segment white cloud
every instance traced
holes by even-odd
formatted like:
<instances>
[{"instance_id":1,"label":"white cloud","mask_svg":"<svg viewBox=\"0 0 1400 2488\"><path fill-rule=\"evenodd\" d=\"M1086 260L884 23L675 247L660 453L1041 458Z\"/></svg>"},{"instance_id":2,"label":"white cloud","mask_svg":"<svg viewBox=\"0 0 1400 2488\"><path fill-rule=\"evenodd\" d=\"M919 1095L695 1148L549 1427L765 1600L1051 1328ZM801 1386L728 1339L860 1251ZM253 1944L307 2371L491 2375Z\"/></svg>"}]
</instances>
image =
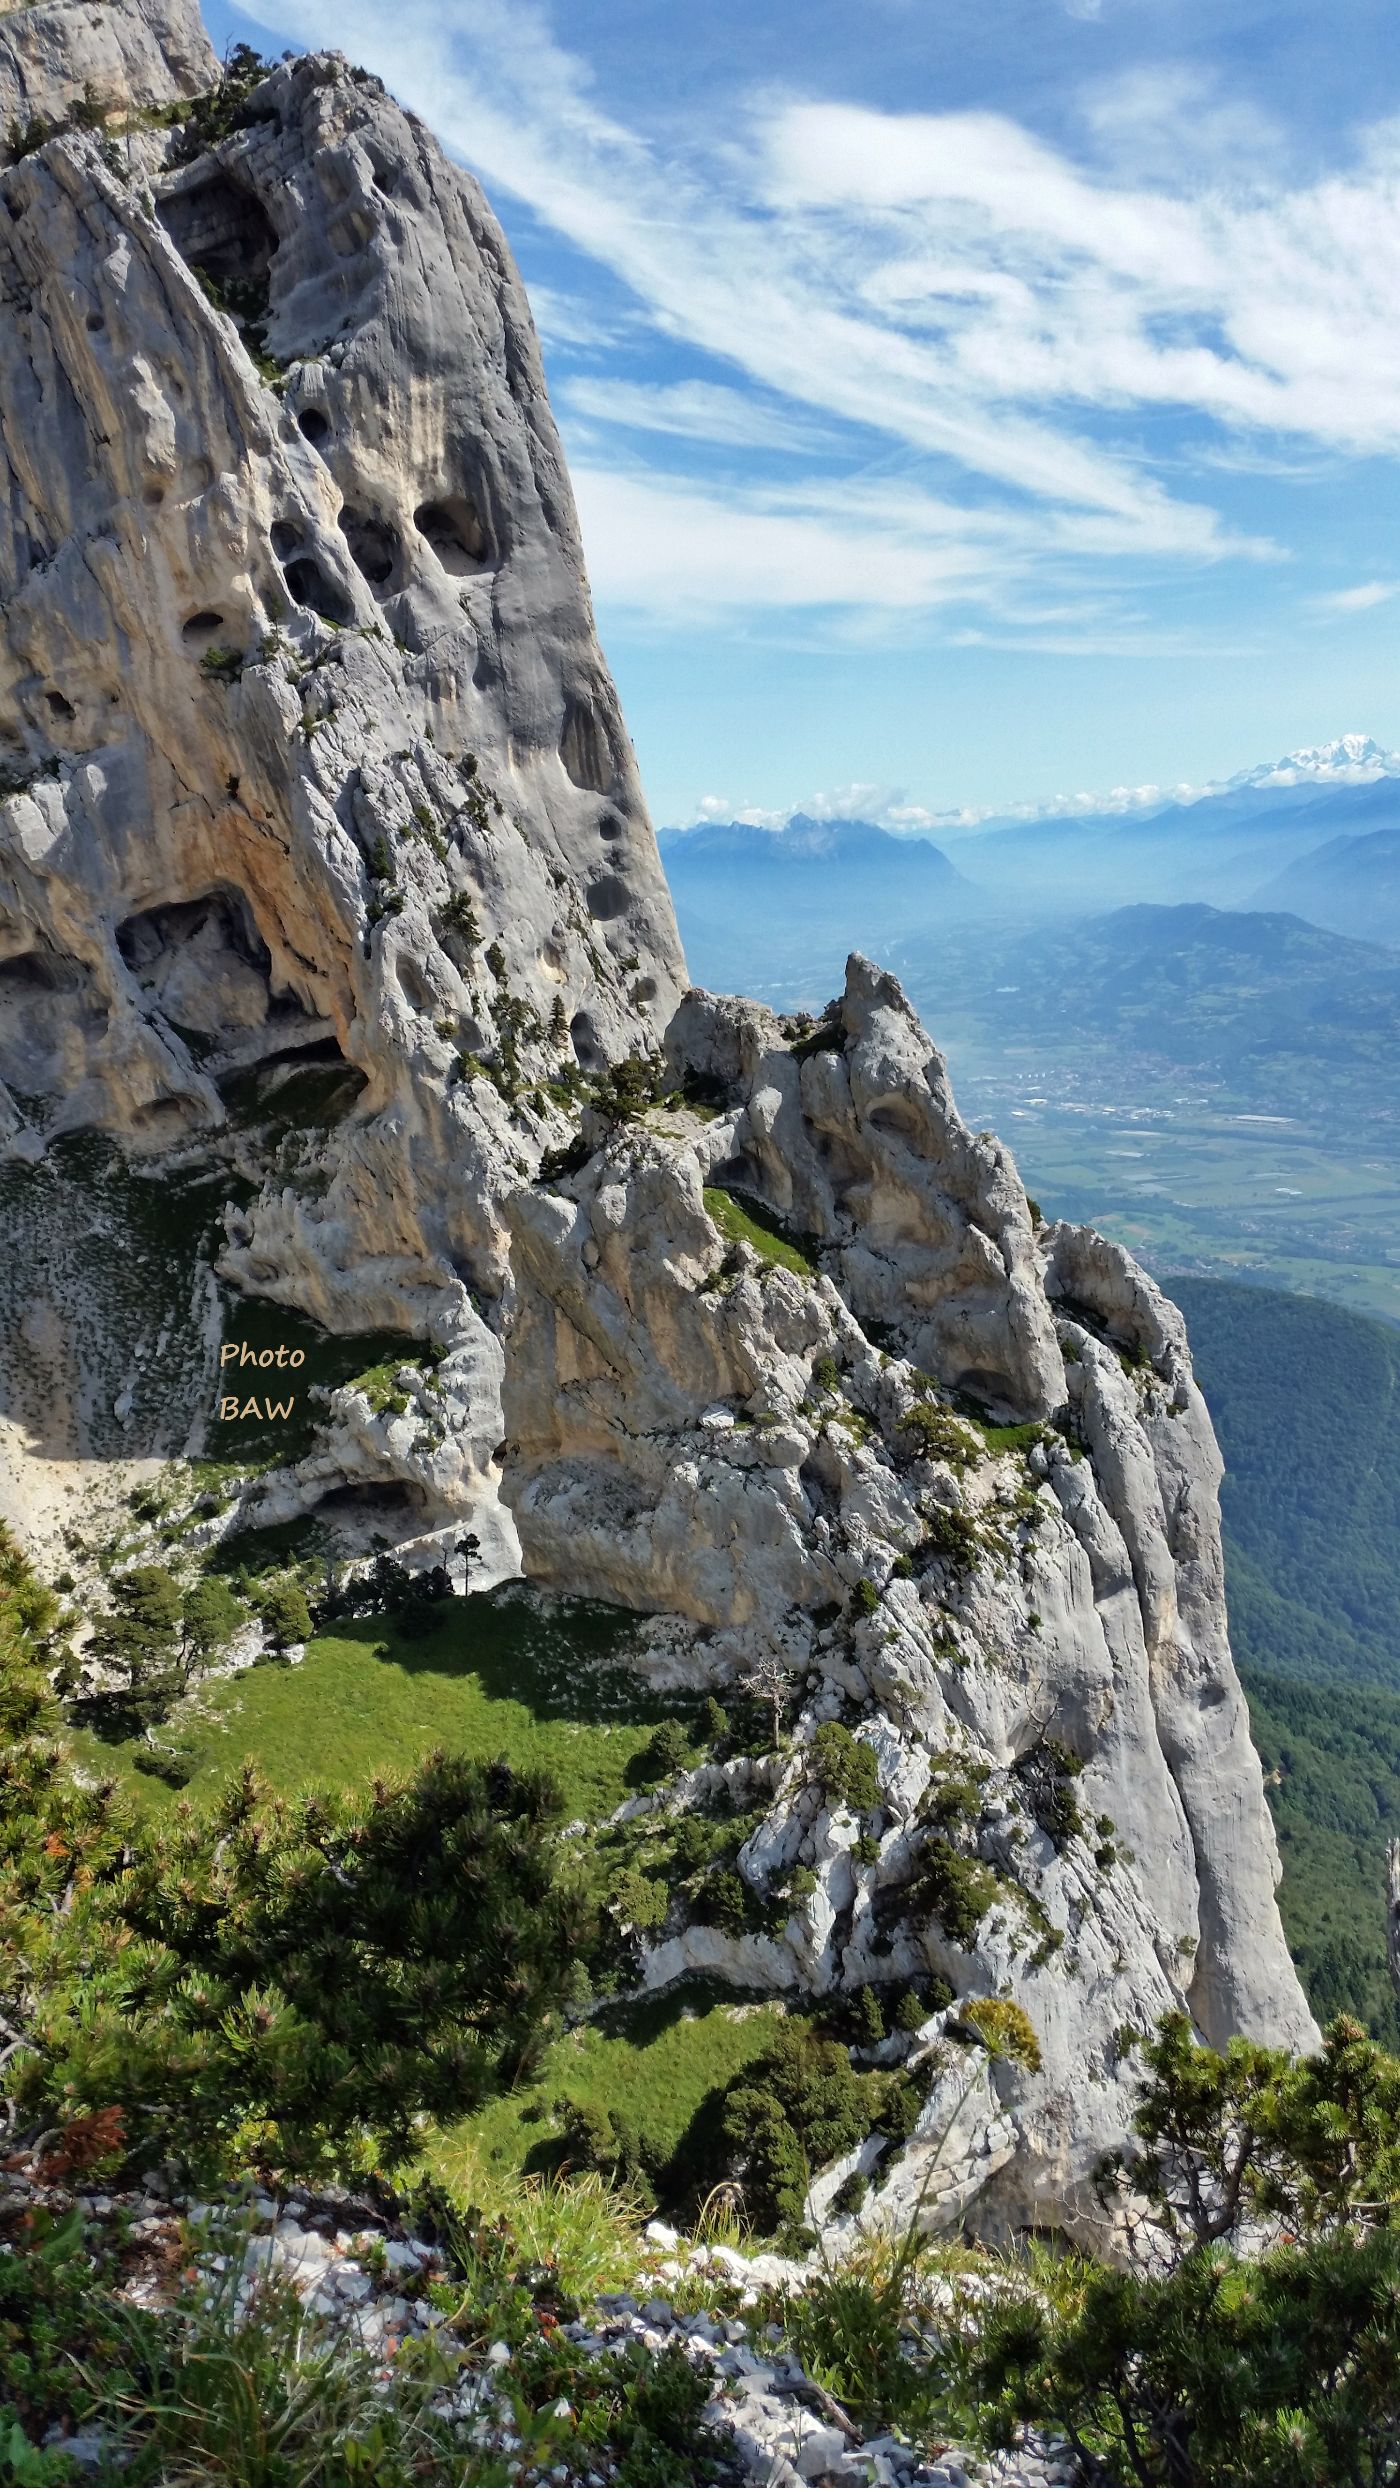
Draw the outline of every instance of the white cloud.
<instances>
[{"instance_id":1,"label":"white cloud","mask_svg":"<svg viewBox=\"0 0 1400 2488\"><path fill-rule=\"evenodd\" d=\"M629 429L723 445L792 451L833 446L831 434L785 407L762 404L738 389L698 380L661 386L598 378L570 378L557 393L562 407L572 413Z\"/></svg>"},{"instance_id":2,"label":"white cloud","mask_svg":"<svg viewBox=\"0 0 1400 2488\"><path fill-rule=\"evenodd\" d=\"M843 509L804 486L789 506L637 475L591 431L585 498L591 564L601 592L710 610L739 603L909 608L985 592L1005 619L1010 585L1032 567L1074 594L1108 561L1201 563L1270 549L1235 535L1208 502L1187 498L1147 453L1165 416L1193 416L1224 455L1393 454L1400 442L1400 124L1376 128L1344 169L1291 189L1268 146L1233 168L1249 116L1172 71L1104 84L1087 95L1084 160L993 113L890 112L778 92L731 100L661 151L598 104L584 66L556 42L543 8L520 0L402 0L391 16L362 0L250 0L265 22L353 50L421 111L496 192L511 191L632 294L630 337L706 358L733 380L568 382L564 403L589 425L802 454L801 427L840 427L852 476ZM958 522L938 520L925 474L958 475Z\"/></svg>"},{"instance_id":3,"label":"white cloud","mask_svg":"<svg viewBox=\"0 0 1400 2488\"><path fill-rule=\"evenodd\" d=\"M975 591L987 592L1010 565L998 546L950 526L899 524L895 513L861 512L838 490L808 495L711 489L678 477L620 472L584 461L575 463L573 475L595 594L615 606L643 610L678 625L721 614L866 608L881 614L927 610Z\"/></svg>"},{"instance_id":4,"label":"white cloud","mask_svg":"<svg viewBox=\"0 0 1400 2488\"><path fill-rule=\"evenodd\" d=\"M1319 596L1314 600L1319 609L1343 614L1368 611L1392 600L1400 590L1395 583L1371 581L1342 590Z\"/></svg>"}]
</instances>

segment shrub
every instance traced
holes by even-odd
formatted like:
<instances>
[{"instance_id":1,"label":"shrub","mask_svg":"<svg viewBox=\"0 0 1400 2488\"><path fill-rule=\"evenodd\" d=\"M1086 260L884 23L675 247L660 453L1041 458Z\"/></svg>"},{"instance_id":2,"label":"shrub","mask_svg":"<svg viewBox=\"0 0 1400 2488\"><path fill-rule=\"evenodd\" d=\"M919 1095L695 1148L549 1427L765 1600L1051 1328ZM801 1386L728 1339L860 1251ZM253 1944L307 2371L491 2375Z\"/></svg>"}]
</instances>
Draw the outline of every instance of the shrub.
<instances>
[{"instance_id":1,"label":"shrub","mask_svg":"<svg viewBox=\"0 0 1400 2488\"><path fill-rule=\"evenodd\" d=\"M200 672L207 679L228 685L235 684L240 681L247 660L242 652L224 645L215 645L206 649L200 659Z\"/></svg>"},{"instance_id":2,"label":"shrub","mask_svg":"<svg viewBox=\"0 0 1400 2488\"><path fill-rule=\"evenodd\" d=\"M1069 1748L1054 1740L1044 1740L1019 1759L1015 1769L1031 1813L1040 1828L1058 1845L1084 1831L1084 1820L1073 1792L1072 1781L1082 1773L1083 1763Z\"/></svg>"},{"instance_id":3,"label":"shrub","mask_svg":"<svg viewBox=\"0 0 1400 2488\"><path fill-rule=\"evenodd\" d=\"M966 1469L977 1456L979 1448L977 1439L970 1428L945 1408L922 1400L904 1414L899 1425L912 1448L913 1457L944 1462L959 1470Z\"/></svg>"},{"instance_id":4,"label":"shrub","mask_svg":"<svg viewBox=\"0 0 1400 2488\"><path fill-rule=\"evenodd\" d=\"M998 2060L1015 2063L1032 2072L1040 2071L1042 2059L1038 2038L1029 2017L1019 2004L1009 1999L981 1997L970 1999L960 2009L960 2019L972 2027L990 2055Z\"/></svg>"},{"instance_id":5,"label":"shrub","mask_svg":"<svg viewBox=\"0 0 1400 2488\"><path fill-rule=\"evenodd\" d=\"M840 1385L839 1369L834 1356L827 1354L817 1359L812 1368L812 1380L822 1391L833 1394L839 1391Z\"/></svg>"},{"instance_id":6,"label":"shrub","mask_svg":"<svg viewBox=\"0 0 1400 2488\"><path fill-rule=\"evenodd\" d=\"M998 1895L999 1883L993 1871L978 1861L968 1859L945 1842L934 1839L926 1846L910 1896L917 1904L930 1909L951 1941L966 1949L974 1943L979 1925Z\"/></svg>"},{"instance_id":7,"label":"shrub","mask_svg":"<svg viewBox=\"0 0 1400 2488\"><path fill-rule=\"evenodd\" d=\"M657 1778L668 1778L687 1767L690 1760L690 1745L684 1729L678 1720L671 1719L660 1724L644 1750L644 1762L648 1775Z\"/></svg>"},{"instance_id":8,"label":"shrub","mask_svg":"<svg viewBox=\"0 0 1400 2488\"><path fill-rule=\"evenodd\" d=\"M977 1522L961 1508L935 1504L927 1511L927 1533L924 1543L924 1552L949 1565L955 1572L968 1572L974 1569L985 1551L984 1541Z\"/></svg>"},{"instance_id":9,"label":"shrub","mask_svg":"<svg viewBox=\"0 0 1400 2488\"><path fill-rule=\"evenodd\" d=\"M839 1051L845 1048L845 1030L840 1014L840 1005L831 1005L816 1025L793 1042L791 1052L801 1062L816 1053L826 1050Z\"/></svg>"},{"instance_id":10,"label":"shrub","mask_svg":"<svg viewBox=\"0 0 1400 2488\"><path fill-rule=\"evenodd\" d=\"M695 1913L700 1922L715 1925L736 1936L744 1932L748 1922L749 1910L748 1889L736 1868L726 1867L708 1879L701 1889Z\"/></svg>"},{"instance_id":11,"label":"shrub","mask_svg":"<svg viewBox=\"0 0 1400 2488\"><path fill-rule=\"evenodd\" d=\"M730 1722L727 1714L714 1696L709 1695L702 1706L698 1735L698 1741L712 1746L725 1741L730 1733Z\"/></svg>"},{"instance_id":12,"label":"shrub","mask_svg":"<svg viewBox=\"0 0 1400 2488\"><path fill-rule=\"evenodd\" d=\"M640 1931L649 1931L663 1924L668 1911L669 1895L665 1883L628 1868L618 1876L611 1890L611 1904L620 1920Z\"/></svg>"},{"instance_id":13,"label":"shrub","mask_svg":"<svg viewBox=\"0 0 1400 2488\"><path fill-rule=\"evenodd\" d=\"M727 2086L710 2127L697 2169L702 2193L724 2180L741 2186L749 2219L761 2233L772 2234L801 2223L811 2174L856 2146L873 2127L886 2085L881 2076L855 2074L844 2046L816 2038L807 2024L791 2023ZM685 2141L676 2155L678 2162L689 2155Z\"/></svg>"},{"instance_id":14,"label":"shrub","mask_svg":"<svg viewBox=\"0 0 1400 2488\"><path fill-rule=\"evenodd\" d=\"M880 1594L875 1582L863 1576L855 1585L851 1595L851 1608L858 1616L869 1617L879 1610Z\"/></svg>"},{"instance_id":15,"label":"shrub","mask_svg":"<svg viewBox=\"0 0 1400 2488\"><path fill-rule=\"evenodd\" d=\"M0 1911L24 1963L18 2009L34 2043L4 2068L20 2114L71 2117L119 2108L142 2166L173 2152L205 2170L244 2164L250 2156L292 2169L353 2166L366 2150L388 2164L418 2149L417 2113L462 2114L523 2065L555 2026L573 1961L591 1953L597 1914L565 1874L553 1837L563 1800L541 1776L437 1755L404 1781L380 1780L364 1795L271 1800L251 1769L240 1774L209 1813L182 1803L153 1828L125 1826L102 1791L0 1783L0 1829L9 1815L27 1861L0 1879ZM65 1916L52 1917L44 1897L50 1877L83 1866L89 1878ZM35 1813L53 1823L53 1864L34 1834Z\"/></svg>"},{"instance_id":16,"label":"shrub","mask_svg":"<svg viewBox=\"0 0 1400 2488\"><path fill-rule=\"evenodd\" d=\"M1222 2053L1195 2045L1187 2015L1167 2015L1141 2050L1145 2084L1134 2121L1138 2147L1126 2162L1126 2173L1174 2238L1200 2245L1231 2238L1246 2219L1277 2218L1296 2234L1311 2235L1378 2219L1400 2224L1400 2061L1373 2042L1355 2021L1341 2016L1329 2026L1321 2052L1292 2062L1284 2052L1234 2038ZM1105 2173L1115 2183L1122 2165L1113 2161Z\"/></svg>"},{"instance_id":17,"label":"shrub","mask_svg":"<svg viewBox=\"0 0 1400 2488\"><path fill-rule=\"evenodd\" d=\"M1005 2445L1027 2421L1063 2433L1101 2488L1326 2488L1394 2480L1400 2455L1400 2237L1388 2230L1363 2240L1332 2238L1238 2262L1219 2246L1196 2249L1165 2279L1081 2266L1075 2287L1061 2287L1056 2302L1026 2295L968 2310L962 2384L988 2443Z\"/></svg>"},{"instance_id":18,"label":"shrub","mask_svg":"<svg viewBox=\"0 0 1400 2488\"><path fill-rule=\"evenodd\" d=\"M305 1642L312 1632L312 1621L304 1592L293 1578L286 1577L272 1581L257 1592L257 1602L264 1626L274 1651L281 1653L294 1644Z\"/></svg>"},{"instance_id":19,"label":"shrub","mask_svg":"<svg viewBox=\"0 0 1400 2488\"><path fill-rule=\"evenodd\" d=\"M206 1663L225 1647L247 1619L247 1610L217 1575L207 1575L194 1584L184 1597L182 1612L183 1650L191 1662Z\"/></svg>"},{"instance_id":20,"label":"shrub","mask_svg":"<svg viewBox=\"0 0 1400 2488\"><path fill-rule=\"evenodd\" d=\"M258 55L252 47L242 42L235 44L224 63L219 83L214 90L193 100L186 112L172 154L175 163L192 162L196 157L252 120L249 99L255 87L270 74L274 65Z\"/></svg>"},{"instance_id":21,"label":"shrub","mask_svg":"<svg viewBox=\"0 0 1400 2488\"><path fill-rule=\"evenodd\" d=\"M594 1102L597 1109L611 1125L638 1121L659 1094L660 1081L658 1067L634 1051L600 1078L594 1089Z\"/></svg>"},{"instance_id":22,"label":"shrub","mask_svg":"<svg viewBox=\"0 0 1400 2488\"><path fill-rule=\"evenodd\" d=\"M870 1745L833 1720L821 1723L813 1738L812 1751L814 1774L822 1783L829 1803L846 1805L859 1814L879 1806L881 1793L877 1759Z\"/></svg>"},{"instance_id":23,"label":"shrub","mask_svg":"<svg viewBox=\"0 0 1400 2488\"><path fill-rule=\"evenodd\" d=\"M440 913L439 924L441 930L450 935L455 935L466 948L473 949L480 945L480 924L473 901L467 892L457 891L447 902Z\"/></svg>"},{"instance_id":24,"label":"shrub","mask_svg":"<svg viewBox=\"0 0 1400 2488\"><path fill-rule=\"evenodd\" d=\"M885 2017L876 1989L867 1984L858 1989L853 2004L853 2017L857 2043L873 2047L887 2036Z\"/></svg>"}]
</instances>

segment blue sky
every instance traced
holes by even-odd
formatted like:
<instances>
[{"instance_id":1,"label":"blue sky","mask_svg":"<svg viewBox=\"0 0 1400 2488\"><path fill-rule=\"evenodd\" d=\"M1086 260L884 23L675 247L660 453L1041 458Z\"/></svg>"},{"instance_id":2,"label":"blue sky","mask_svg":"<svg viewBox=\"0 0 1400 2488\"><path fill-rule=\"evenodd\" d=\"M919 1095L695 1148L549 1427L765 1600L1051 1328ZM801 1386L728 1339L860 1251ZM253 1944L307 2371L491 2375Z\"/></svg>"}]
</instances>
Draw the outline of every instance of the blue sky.
<instances>
[{"instance_id":1,"label":"blue sky","mask_svg":"<svg viewBox=\"0 0 1400 2488\"><path fill-rule=\"evenodd\" d=\"M1351 729L1400 746L1400 48L1387 0L891 0L715 0L687 9L659 0L260 0L257 19L212 7L214 39L342 48L378 72L483 180L531 289L580 506L598 614L658 821L805 805L908 821L1123 786L1193 784Z\"/></svg>"}]
</instances>

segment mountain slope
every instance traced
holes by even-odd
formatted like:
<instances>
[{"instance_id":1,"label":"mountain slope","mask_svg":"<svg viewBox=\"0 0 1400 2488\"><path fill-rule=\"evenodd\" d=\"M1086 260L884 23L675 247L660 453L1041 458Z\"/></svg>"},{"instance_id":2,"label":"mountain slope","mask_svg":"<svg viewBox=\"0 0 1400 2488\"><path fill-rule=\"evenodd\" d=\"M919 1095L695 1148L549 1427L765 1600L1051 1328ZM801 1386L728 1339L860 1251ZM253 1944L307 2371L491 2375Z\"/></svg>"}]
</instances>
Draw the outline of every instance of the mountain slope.
<instances>
[{"instance_id":1,"label":"mountain slope","mask_svg":"<svg viewBox=\"0 0 1400 2488\"><path fill-rule=\"evenodd\" d=\"M1238 1657L1255 1671L1400 1690L1400 1468L1394 1454L1400 1403L1400 1329L1311 1300L1217 1281L1179 1277L1168 1286L1185 1313L1227 1468L1222 1493L1232 1634Z\"/></svg>"},{"instance_id":2,"label":"mountain slope","mask_svg":"<svg viewBox=\"0 0 1400 2488\"><path fill-rule=\"evenodd\" d=\"M1295 1296L1179 1276L1168 1283L1190 1322L1196 1360L1227 1462L1221 1495L1230 1625L1282 1848L1284 1921L1317 2018L1354 2011L1389 2045L1400 2043L1400 2018L1385 1958L1385 1846L1400 1830L1400 1485L1393 1450L1400 1395L1400 1329Z\"/></svg>"},{"instance_id":3,"label":"mountain slope","mask_svg":"<svg viewBox=\"0 0 1400 2488\"><path fill-rule=\"evenodd\" d=\"M1360 940L1400 945L1400 821L1364 835L1342 836L1311 850L1258 890L1253 903L1262 908L1284 908L1321 926Z\"/></svg>"},{"instance_id":4,"label":"mountain slope","mask_svg":"<svg viewBox=\"0 0 1400 2488\"><path fill-rule=\"evenodd\" d=\"M1238 912L1192 904L1175 907L1136 906L1076 923L987 930L974 947L912 934L895 944L893 956L910 989L921 1001L974 1018L988 1033L1013 1027L1018 1038L1060 1044L1087 1038L1108 1041L1116 1049L1219 1075L1235 1093L1296 1101L1340 1080L1364 1079L1389 1094L1400 1076L1400 961L1379 946L1358 944L1287 915Z\"/></svg>"}]
</instances>

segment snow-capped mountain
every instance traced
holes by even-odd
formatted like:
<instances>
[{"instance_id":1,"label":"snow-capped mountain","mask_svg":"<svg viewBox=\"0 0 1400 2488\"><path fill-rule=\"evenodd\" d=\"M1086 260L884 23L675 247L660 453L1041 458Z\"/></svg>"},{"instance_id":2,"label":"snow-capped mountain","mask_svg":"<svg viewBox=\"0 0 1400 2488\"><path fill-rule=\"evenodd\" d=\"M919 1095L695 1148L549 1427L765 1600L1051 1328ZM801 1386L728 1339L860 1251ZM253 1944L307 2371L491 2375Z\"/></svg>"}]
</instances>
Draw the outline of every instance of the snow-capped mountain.
<instances>
[{"instance_id":1,"label":"snow-capped mountain","mask_svg":"<svg viewBox=\"0 0 1400 2488\"><path fill-rule=\"evenodd\" d=\"M1350 732L1321 745L1300 748L1275 761L1236 774L1226 782L1230 789L1253 787L1268 789L1310 784L1319 786L1368 784L1385 777L1400 777L1400 753L1385 750L1370 736ZM1206 794L1220 790L1208 787Z\"/></svg>"}]
</instances>

